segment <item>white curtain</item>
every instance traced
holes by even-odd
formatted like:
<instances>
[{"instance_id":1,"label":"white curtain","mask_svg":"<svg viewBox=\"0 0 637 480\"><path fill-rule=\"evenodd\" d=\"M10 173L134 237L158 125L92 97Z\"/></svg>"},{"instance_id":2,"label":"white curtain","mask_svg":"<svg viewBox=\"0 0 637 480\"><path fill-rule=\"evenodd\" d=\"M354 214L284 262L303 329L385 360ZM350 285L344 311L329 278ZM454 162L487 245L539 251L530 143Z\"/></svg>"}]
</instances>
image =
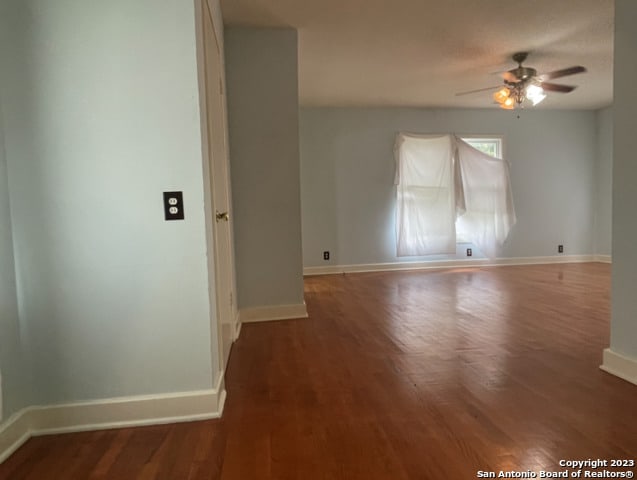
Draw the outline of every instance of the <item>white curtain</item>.
<instances>
[{"instance_id":1,"label":"white curtain","mask_svg":"<svg viewBox=\"0 0 637 480\"><path fill-rule=\"evenodd\" d=\"M397 192L397 219L396 226L398 256L424 255L442 253L456 253L455 220L455 188L452 162L453 148L452 136L446 135L434 137L398 134L395 150L397 162L396 178Z\"/></svg>"},{"instance_id":2,"label":"white curtain","mask_svg":"<svg viewBox=\"0 0 637 480\"><path fill-rule=\"evenodd\" d=\"M464 213L457 218L456 225L457 234L461 237L467 239L481 250L484 255L490 258L495 258L499 247L503 244L516 221L515 212L510 184L509 165L507 161L489 156L456 137L456 165L462 185L462 190L464 198Z\"/></svg>"},{"instance_id":3,"label":"white curtain","mask_svg":"<svg viewBox=\"0 0 637 480\"><path fill-rule=\"evenodd\" d=\"M456 232L463 238L472 242L489 258L496 257L498 249L506 239L516 220L509 179L509 167L506 161L488 156L453 135L424 136L401 133L397 137L395 148L396 166L397 206L396 231L398 256L408 256L438 254L456 254Z\"/></svg>"}]
</instances>

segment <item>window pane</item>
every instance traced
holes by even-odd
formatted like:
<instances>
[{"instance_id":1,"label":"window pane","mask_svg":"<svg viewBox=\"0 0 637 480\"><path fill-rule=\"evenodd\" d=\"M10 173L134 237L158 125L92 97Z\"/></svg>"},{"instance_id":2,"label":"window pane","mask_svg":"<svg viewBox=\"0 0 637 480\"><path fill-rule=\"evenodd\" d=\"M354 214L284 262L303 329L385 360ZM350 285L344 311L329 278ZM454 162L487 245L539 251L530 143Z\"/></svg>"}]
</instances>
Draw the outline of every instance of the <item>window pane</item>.
<instances>
[{"instance_id":1,"label":"window pane","mask_svg":"<svg viewBox=\"0 0 637 480\"><path fill-rule=\"evenodd\" d=\"M502 158L501 151L501 146L502 140L499 138L487 138L465 137L467 138L462 138L463 140L478 150L486 154L496 158Z\"/></svg>"}]
</instances>

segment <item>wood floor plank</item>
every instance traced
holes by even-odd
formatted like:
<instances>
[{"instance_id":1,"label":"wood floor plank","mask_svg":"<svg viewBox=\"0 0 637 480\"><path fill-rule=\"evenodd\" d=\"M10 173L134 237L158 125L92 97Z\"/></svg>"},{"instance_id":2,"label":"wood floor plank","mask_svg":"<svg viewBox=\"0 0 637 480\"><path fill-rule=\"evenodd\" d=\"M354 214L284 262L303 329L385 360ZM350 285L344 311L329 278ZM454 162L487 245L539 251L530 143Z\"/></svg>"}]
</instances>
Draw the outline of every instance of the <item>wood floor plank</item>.
<instances>
[{"instance_id":1,"label":"wood floor plank","mask_svg":"<svg viewBox=\"0 0 637 480\"><path fill-rule=\"evenodd\" d=\"M448 479L475 478L477 470L559 470L559 459L634 458L637 454L637 387L599 370L602 352L609 344L610 266L602 264L565 264L321 276L305 278L305 297L309 314L307 319L243 325L241 338L235 343L226 375L227 401L222 420L33 438L0 466L0 480L49 479L293 480Z\"/></svg>"}]
</instances>

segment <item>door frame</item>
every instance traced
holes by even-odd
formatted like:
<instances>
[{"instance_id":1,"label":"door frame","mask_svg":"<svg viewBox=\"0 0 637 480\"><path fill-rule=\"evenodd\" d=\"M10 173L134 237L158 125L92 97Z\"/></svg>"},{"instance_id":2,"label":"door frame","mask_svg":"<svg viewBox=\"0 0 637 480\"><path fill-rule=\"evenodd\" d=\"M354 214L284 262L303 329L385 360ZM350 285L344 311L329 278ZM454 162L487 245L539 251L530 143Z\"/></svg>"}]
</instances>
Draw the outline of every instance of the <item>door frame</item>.
<instances>
[{"instance_id":1,"label":"door frame","mask_svg":"<svg viewBox=\"0 0 637 480\"><path fill-rule=\"evenodd\" d=\"M216 238L215 203L212 188L212 155L211 140L208 133L209 123L207 77L204 38L204 15L209 17L212 25L219 62L218 68L220 80L219 99L222 117L223 154L227 174L225 175L228 212L232 220L232 197L230 176L227 110L223 40L220 7L210 0L194 0L195 8L197 55L202 151L202 161L206 234L206 242L208 262L209 299L210 309L210 327L211 355L215 349L219 372L218 385L223 381L223 376L227 366L223 355L222 332L222 319L219 313L219 302L227 299L221 299L217 271L216 253L217 249ZM236 274L233 229L231 221L227 228L230 259L231 320L233 327L233 341L238 338L241 326L238 313L236 294Z\"/></svg>"}]
</instances>

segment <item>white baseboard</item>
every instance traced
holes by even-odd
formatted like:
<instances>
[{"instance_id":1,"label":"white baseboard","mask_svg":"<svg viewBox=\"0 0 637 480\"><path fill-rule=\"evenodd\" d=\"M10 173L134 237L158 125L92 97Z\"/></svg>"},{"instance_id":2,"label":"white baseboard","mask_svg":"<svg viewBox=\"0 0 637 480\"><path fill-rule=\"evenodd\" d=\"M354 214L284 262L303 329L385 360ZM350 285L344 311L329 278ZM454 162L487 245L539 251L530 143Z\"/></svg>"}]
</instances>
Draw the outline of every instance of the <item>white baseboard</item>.
<instances>
[{"instance_id":1,"label":"white baseboard","mask_svg":"<svg viewBox=\"0 0 637 480\"><path fill-rule=\"evenodd\" d=\"M214 389L186 392L113 398L46 406L31 406L23 409L11 416L0 428L0 464L6 459L31 437L41 435L150 425L185 422L215 418L219 418L222 414L226 396L223 372L220 372L217 384Z\"/></svg>"},{"instance_id":2,"label":"white baseboard","mask_svg":"<svg viewBox=\"0 0 637 480\"><path fill-rule=\"evenodd\" d=\"M612 263L612 256L610 255L595 255L595 261L601 263Z\"/></svg>"},{"instance_id":3,"label":"white baseboard","mask_svg":"<svg viewBox=\"0 0 637 480\"><path fill-rule=\"evenodd\" d=\"M0 429L0 464L11 455L24 443L31 437L31 431L30 418L28 414L28 409L23 409L9 417Z\"/></svg>"},{"instance_id":4,"label":"white baseboard","mask_svg":"<svg viewBox=\"0 0 637 480\"><path fill-rule=\"evenodd\" d=\"M245 323L280 320L304 318L308 317L307 309L304 301L302 304L296 304L256 307L240 309L239 314L240 322Z\"/></svg>"},{"instance_id":5,"label":"white baseboard","mask_svg":"<svg viewBox=\"0 0 637 480\"><path fill-rule=\"evenodd\" d=\"M603 355L603 363L600 367L602 370L625 380L636 385L637 385L637 358L632 358L616 353L609 348L604 350Z\"/></svg>"},{"instance_id":6,"label":"white baseboard","mask_svg":"<svg viewBox=\"0 0 637 480\"><path fill-rule=\"evenodd\" d=\"M504 266L565 263L581 263L597 261L595 255L558 255L560 256L526 257L487 259L459 259L417 262L400 262L350 265L336 265L313 267L306 267L302 270L304 275L317 275L370 272L410 270L418 270L465 267L472 266Z\"/></svg>"}]
</instances>

